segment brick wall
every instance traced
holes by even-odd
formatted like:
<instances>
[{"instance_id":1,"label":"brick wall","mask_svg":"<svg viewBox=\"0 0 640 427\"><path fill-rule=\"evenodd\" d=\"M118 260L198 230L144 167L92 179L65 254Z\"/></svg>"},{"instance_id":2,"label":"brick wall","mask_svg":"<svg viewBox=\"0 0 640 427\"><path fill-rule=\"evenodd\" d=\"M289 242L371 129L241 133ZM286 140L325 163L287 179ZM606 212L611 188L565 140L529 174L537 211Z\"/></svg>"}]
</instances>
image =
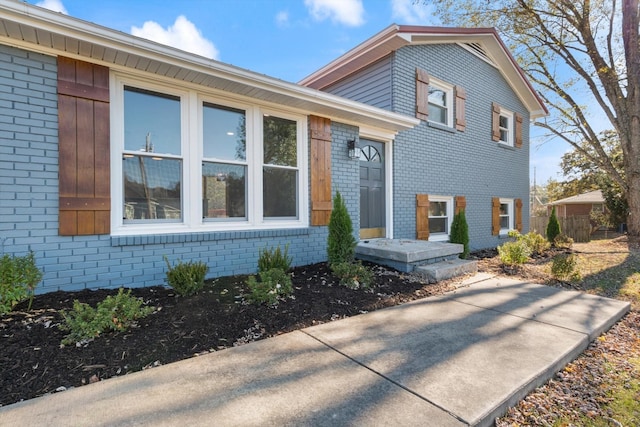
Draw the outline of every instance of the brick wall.
<instances>
[{"instance_id":1,"label":"brick wall","mask_svg":"<svg viewBox=\"0 0 640 427\"><path fill-rule=\"evenodd\" d=\"M327 227L314 227L286 230L204 232L166 235L117 237L113 236L84 236L72 237L58 236L58 168L56 72L56 58L0 45L0 253L23 255L32 249L44 277L38 288L38 293L60 290L77 290L85 288L158 285L165 282L166 265L162 257L166 255L172 263L178 259L204 261L210 267L209 277L255 272L260 247L288 244L294 265L303 265L326 260ZM346 141L357 136L359 130L355 127L334 123L332 150L333 188L343 194L357 231L359 187L352 185L358 179L358 162L349 160L346 153Z\"/></svg>"},{"instance_id":2,"label":"brick wall","mask_svg":"<svg viewBox=\"0 0 640 427\"><path fill-rule=\"evenodd\" d=\"M451 45L408 46L399 49L394 56L393 103L395 112L415 116L415 66L425 69L430 75L453 85L461 85L466 91L466 130L462 132L445 130L430 126L424 121L414 129L399 133L394 144L394 238L415 238L415 194L420 193L447 196L464 195L467 200L466 216L469 224L471 250L502 244L500 238L491 235L491 197L521 198L523 202L523 224L525 232L529 226L529 143L528 112L495 67L488 64L459 46ZM505 147L491 140L491 102L496 102L510 111L521 113L524 118L522 148Z\"/></svg>"}]
</instances>

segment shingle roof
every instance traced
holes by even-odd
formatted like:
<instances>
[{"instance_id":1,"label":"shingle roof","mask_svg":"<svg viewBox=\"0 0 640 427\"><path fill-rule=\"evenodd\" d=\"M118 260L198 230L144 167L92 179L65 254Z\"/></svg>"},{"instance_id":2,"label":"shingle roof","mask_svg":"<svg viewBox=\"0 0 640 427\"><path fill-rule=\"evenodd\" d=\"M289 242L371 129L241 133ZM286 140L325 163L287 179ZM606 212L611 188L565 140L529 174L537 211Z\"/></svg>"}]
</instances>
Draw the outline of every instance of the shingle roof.
<instances>
[{"instance_id":1,"label":"shingle roof","mask_svg":"<svg viewBox=\"0 0 640 427\"><path fill-rule=\"evenodd\" d=\"M601 190L596 190L566 198L555 201L549 204L552 205L578 204L600 203L604 203L604 199Z\"/></svg>"}]
</instances>

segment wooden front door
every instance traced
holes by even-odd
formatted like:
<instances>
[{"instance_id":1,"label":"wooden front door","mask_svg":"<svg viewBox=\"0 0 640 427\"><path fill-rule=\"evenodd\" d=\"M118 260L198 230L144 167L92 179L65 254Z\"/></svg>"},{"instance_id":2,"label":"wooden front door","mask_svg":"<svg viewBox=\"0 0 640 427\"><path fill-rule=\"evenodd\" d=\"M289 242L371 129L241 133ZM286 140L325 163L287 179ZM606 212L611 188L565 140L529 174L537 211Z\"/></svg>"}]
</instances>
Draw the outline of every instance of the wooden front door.
<instances>
[{"instance_id":1,"label":"wooden front door","mask_svg":"<svg viewBox=\"0 0 640 427\"><path fill-rule=\"evenodd\" d=\"M359 145L360 161L360 239L380 237L385 237L386 233L385 204L385 185L384 144L370 140L360 139Z\"/></svg>"}]
</instances>

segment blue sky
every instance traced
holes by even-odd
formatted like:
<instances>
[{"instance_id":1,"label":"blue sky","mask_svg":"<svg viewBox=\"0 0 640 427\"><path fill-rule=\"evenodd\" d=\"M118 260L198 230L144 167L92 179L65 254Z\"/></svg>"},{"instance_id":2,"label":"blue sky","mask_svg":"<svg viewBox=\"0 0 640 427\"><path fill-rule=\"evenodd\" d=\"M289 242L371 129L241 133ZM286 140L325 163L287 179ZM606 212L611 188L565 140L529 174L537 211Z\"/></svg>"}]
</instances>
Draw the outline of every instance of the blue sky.
<instances>
[{"instance_id":1,"label":"blue sky","mask_svg":"<svg viewBox=\"0 0 640 427\"><path fill-rule=\"evenodd\" d=\"M293 82L298 81L393 23L409 25L440 25L431 14L428 6L412 0L167 0L29 0L34 4L117 30L163 43L270 76ZM543 143L536 136L536 129L532 128L531 161L531 182L536 167L537 183L542 184L550 178L562 180L559 165L561 155L570 149L567 144L555 141Z\"/></svg>"}]
</instances>

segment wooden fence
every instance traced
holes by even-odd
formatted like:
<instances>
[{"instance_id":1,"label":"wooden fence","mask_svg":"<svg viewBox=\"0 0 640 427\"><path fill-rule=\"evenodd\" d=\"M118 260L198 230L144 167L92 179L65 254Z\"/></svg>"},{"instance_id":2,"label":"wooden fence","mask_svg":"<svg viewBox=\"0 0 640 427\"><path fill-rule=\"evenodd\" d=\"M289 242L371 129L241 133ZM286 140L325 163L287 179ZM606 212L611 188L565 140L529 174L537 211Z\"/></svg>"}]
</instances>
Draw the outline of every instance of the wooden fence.
<instances>
[{"instance_id":1,"label":"wooden fence","mask_svg":"<svg viewBox=\"0 0 640 427\"><path fill-rule=\"evenodd\" d=\"M563 218L558 218L560 224L561 232L572 238L576 242L590 242L591 230L590 218L587 214L582 216L574 216ZM540 216L538 217L530 217L530 231L534 231L544 236L546 235L546 229L549 219L547 216Z\"/></svg>"}]
</instances>

